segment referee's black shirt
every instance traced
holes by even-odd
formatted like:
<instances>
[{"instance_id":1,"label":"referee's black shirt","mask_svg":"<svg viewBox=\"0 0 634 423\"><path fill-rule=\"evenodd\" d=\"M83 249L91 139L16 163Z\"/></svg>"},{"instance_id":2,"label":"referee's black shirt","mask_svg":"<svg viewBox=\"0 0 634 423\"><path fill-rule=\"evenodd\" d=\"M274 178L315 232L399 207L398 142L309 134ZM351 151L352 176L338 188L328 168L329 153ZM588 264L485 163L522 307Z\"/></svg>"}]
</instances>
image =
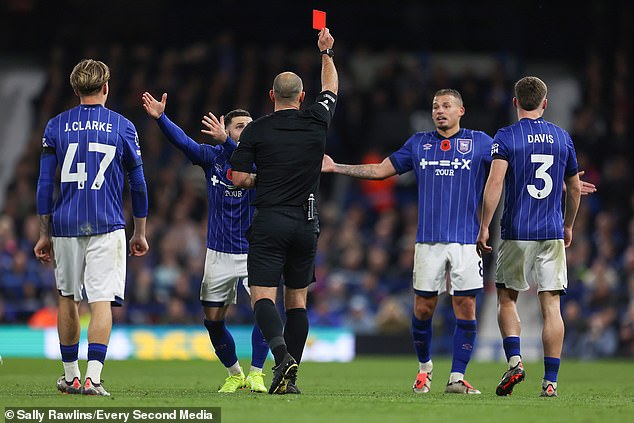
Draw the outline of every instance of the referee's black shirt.
<instances>
[{"instance_id":1,"label":"referee's black shirt","mask_svg":"<svg viewBox=\"0 0 634 423\"><path fill-rule=\"evenodd\" d=\"M326 133L334 113L337 96L330 91L324 91L318 95L314 104L303 110L287 109L278 111L258 119L248 125L241 134L239 145L232 155L231 160L232 170L251 174L254 162L257 170L255 186L256 196L252 204L256 207L289 206L300 206L306 203L311 192L316 198L319 187L322 160L325 149Z\"/></svg>"}]
</instances>

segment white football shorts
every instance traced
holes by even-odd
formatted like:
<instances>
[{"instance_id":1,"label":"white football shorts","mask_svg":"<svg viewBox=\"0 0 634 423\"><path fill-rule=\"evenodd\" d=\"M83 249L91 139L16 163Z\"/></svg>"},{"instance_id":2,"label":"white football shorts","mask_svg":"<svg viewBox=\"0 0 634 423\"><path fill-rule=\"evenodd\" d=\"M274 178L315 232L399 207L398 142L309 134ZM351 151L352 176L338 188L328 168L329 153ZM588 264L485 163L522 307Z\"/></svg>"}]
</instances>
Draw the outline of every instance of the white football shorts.
<instances>
[{"instance_id":1,"label":"white football shorts","mask_svg":"<svg viewBox=\"0 0 634 423\"><path fill-rule=\"evenodd\" d=\"M483 289L483 271L481 259L478 255L474 244L443 243L416 243L415 248L413 279L413 287L416 294L426 297L439 295L446 291L451 295L464 296L474 296Z\"/></svg>"},{"instance_id":2,"label":"white football shorts","mask_svg":"<svg viewBox=\"0 0 634 423\"><path fill-rule=\"evenodd\" d=\"M75 301L83 300L82 289L84 287L88 303L111 301L115 305L122 305L124 298L127 248L125 231L120 229L115 231L103 234L84 237L53 237L54 261L54 270L57 288L62 296L73 296Z\"/></svg>"},{"instance_id":3,"label":"white football shorts","mask_svg":"<svg viewBox=\"0 0 634 423\"><path fill-rule=\"evenodd\" d=\"M525 291L529 289L529 285L536 284L538 292L545 291L565 291L567 287L567 271L564 241L560 239L532 241L510 240L501 240L497 261L496 276L497 285L517 291Z\"/></svg>"},{"instance_id":4,"label":"white football shorts","mask_svg":"<svg viewBox=\"0 0 634 423\"><path fill-rule=\"evenodd\" d=\"M247 271L247 254L235 254L219 252L211 249L207 249L203 279L201 284L200 299L203 306L212 307L220 307L236 303L237 299L237 288L240 280L249 294Z\"/></svg>"}]
</instances>

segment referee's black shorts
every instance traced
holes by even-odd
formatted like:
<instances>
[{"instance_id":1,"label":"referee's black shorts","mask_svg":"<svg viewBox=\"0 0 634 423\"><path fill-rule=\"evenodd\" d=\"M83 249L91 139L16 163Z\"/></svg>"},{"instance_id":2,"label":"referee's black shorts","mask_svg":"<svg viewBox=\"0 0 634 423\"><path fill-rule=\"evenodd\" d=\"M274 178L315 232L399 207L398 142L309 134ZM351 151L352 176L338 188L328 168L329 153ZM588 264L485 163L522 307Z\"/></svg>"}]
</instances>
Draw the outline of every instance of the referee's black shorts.
<instances>
[{"instance_id":1,"label":"referee's black shorts","mask_svg":"<svg viewBox=\"0 0 634 423\"><path fill-rule=\"evenodd\" d=\"M314 281L314 262L316 254L319 231L318 218L307 222L306 213L303 207L278 206L256 209L251 225L246 236L249 243L248 262L248 281L250 286L277 287L282 275L284 279L284 283L288 288L299 289L304 288Z\"/></svg>"}]
</instances>

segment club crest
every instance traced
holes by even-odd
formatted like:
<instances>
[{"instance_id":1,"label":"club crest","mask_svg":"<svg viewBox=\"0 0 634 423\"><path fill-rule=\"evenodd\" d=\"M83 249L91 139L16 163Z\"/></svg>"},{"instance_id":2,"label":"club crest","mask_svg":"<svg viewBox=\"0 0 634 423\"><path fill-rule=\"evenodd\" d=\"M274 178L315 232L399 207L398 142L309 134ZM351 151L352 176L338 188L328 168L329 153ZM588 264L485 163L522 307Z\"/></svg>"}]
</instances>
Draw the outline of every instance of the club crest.
<instances>
[{"instance_id":1,"label":"club crest","mask_svg":"<svg viewBox=\"0 0 634 423\"><path fill-rule=\"evenodd\" d=\"M457 139L457 150L462 154L466 154L472 151L472 139Z\"/></svg>"}]
</instances>

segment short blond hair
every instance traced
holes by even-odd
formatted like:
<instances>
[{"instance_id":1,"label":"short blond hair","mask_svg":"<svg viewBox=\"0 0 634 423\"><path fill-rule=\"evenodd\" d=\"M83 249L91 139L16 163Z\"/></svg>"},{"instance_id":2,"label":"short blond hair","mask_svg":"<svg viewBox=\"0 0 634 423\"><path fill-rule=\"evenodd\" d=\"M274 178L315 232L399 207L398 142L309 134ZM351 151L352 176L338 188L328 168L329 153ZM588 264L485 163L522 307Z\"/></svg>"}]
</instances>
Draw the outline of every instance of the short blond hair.
<instances>
[{"instance_id":1,"label":"short blond hair","mask_svg":"<svg viewBox=\"0 0 634 423\"><path fill-rule=\"evenodd\" d=\"M107 65L103 62L91 59L84 59L75 66L70 76L70 83L72 87L78 95L92 95L98 93L101 88L110 80L110 71Z\"/></svg>"}]
</instances>

